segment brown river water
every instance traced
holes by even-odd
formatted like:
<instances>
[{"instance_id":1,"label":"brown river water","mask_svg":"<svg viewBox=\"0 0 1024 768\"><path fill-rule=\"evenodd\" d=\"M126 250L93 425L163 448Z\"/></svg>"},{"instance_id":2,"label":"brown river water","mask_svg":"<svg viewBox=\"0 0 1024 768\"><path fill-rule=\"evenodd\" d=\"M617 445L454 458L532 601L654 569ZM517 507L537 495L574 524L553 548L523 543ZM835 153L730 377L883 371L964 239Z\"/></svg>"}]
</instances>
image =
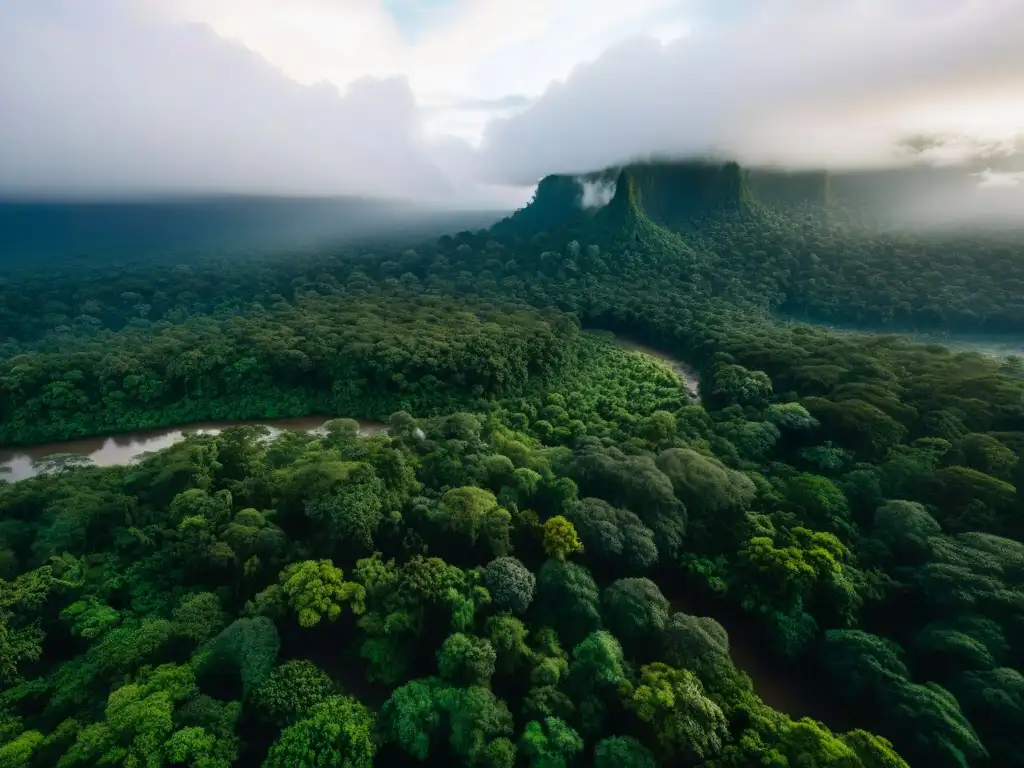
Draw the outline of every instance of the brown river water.
<instances>
[{"instance_id":1,"label":"brown river water","mask_svg":"<svg viewBox=\"0 0 1024 768\"><path fill-rule=\"evenodd\" d=\"M97 466L111 466L127 463L143 453L159 451L182 439L189 433L216 433L228 427L246 425L262 425L274 430L311 431L322 427L329 419L321 415L300 418L239 421L224 421L204 422L160 429L134 431L111 436L42 444L8 450L0 448L0 479L12 482L29 478L39 473L36 461L57 454L71 454L88 458ZM360 425L360 434L367 435L379 433L387 428L382 422L357 420Z\"/></svg>"}]
</instances>

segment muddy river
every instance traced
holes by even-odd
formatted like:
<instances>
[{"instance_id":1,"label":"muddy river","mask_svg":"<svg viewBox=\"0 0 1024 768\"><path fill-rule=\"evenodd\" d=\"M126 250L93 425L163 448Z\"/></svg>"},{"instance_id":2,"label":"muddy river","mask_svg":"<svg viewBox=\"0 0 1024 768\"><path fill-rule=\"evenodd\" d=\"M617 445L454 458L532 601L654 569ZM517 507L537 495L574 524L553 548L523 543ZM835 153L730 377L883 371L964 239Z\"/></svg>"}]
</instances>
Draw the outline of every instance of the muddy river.
<instances>
[{"instance_id":1,"label":"muddy river","mask_svg":"<svg viewBox=\"0 0 1024 768\"><path fill-rule=\"evenodd\" d=\"M262 425L274 430L288 430L311 431L321 427L329 420L321 415L300 418L241 421L227 421L205 422L161 429L134 431L111 436L36 445L9 450L0 449L0 478L11 482L26 479L39 473L39 460L58 454L80 456L88 459L97 466L109 466L123 464L144 453L159 451L182 439L189 433L216 433L228 427L246 425ZM360 425L360 433L366 435L377 433L387 428L382 422L357 420Z\"/></svg>"}]
</instances>

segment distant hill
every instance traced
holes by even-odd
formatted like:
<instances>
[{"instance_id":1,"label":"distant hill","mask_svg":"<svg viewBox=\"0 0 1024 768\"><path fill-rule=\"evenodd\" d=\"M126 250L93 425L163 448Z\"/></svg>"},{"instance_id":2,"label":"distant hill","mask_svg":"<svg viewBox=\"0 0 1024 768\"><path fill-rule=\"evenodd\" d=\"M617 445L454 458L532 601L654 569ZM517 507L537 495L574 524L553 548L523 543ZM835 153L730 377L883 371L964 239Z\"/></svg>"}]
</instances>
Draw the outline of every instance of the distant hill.
<instances>
[{"instance_id":1,"label":"distant hill","mask_svg":"<svg viewBox=\"0 0 1024 768\"><path fill-rule=\"evenodd\" d=\"M587 204L588 187L612 187L619 206L628 201L650 222L677 232L688 232L710 217L741 214L755 215L768 209L853 213L882 224L939 225L955 221L958 225L975 220L990 224L1024 222L1024 193L1021 197L1020 217L1012 216L1018 199L1010 192L992 194L978 189L977 168L918 166L894 169L838 172L818 171L792 171L774 168L744 168L730 161L693 160L643 162L577 175L552 175L542 179L530 204L494 226L495 235L527 238L540 231L552 233L609 222L601 207Z\"/></svg>"},{"instance_id":2,"label":"distant hill","mask_svg":"<svg viewBox=\"0 0 1024 768\"><path fill-rule=\"evenodd\" d=\"M979 189L976 169L928 167L837 173L742 167L732 161L639 162L577 176L557 175L542 179L530 204L496 224L486 235L538 270L571 277L635 268L663 283L673 274L691 285L688 290L709 292L737 306L756 307L784 317L876 330L1013 334L1024 334L1024 201L1015 189Z\"/></svg>"},{"instance_id":3,"label":"distant hill","mask_svg":"<svg viewBox=\"0 0 1024 768\"><path fill-rule=\"evenodd\" d=\"M605 229L614 225L643 228L651 223L673 229L683 228L693 219L711 213L742 210L752 205L748 174L735 163L717 164L696 161L692 162L634 164L576 176L552 175L542 179L531 202L493 227L494 234L528 236L539 231L553 232L590 225ZM613 184L615 192L605 206L585 208L587 187L608 187Z\"/></svg>"}]
</instances>

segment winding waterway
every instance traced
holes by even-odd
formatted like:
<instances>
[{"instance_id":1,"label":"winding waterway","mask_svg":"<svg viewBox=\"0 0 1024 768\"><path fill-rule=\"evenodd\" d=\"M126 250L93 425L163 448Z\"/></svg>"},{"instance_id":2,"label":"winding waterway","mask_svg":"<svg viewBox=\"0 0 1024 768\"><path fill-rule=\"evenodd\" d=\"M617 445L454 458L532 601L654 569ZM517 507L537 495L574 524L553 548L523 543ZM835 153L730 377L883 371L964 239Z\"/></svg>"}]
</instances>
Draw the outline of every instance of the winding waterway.
<instances>
[{"instance_id":1,"label":"winding waterway","mask_svg":"<svg viewBox=\"0 0 1024 768\"><path fill-rule=\"evenodd\" d=\"M189 433L217 433L229 427L247 425L263 425L274 431L285 430L312 431L320 428L331 419L321 416L311 416L301 418L237 421L204 422L160 429L134 431L111 436L51 443L0 451L0 478L12 482L26 479L39 474L39 460L56 455L74 455L89 459L95 466L110 466L124 464L145 453L159 451L181 440ZM357 420L360 426L360 434L367 435L379 433L387 426L377 421Z\"/></svg>"}]
</instances>

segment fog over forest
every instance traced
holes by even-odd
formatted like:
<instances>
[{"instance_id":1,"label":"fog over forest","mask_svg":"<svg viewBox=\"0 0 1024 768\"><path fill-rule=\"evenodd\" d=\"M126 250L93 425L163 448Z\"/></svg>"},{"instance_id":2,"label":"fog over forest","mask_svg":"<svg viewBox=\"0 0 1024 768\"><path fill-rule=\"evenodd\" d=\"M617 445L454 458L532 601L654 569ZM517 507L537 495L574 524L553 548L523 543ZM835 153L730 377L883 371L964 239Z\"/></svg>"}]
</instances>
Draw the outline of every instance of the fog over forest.
<instances>
[{"instance_id":1,"label":"fog over forest","mask_svg":"<svg viewBox=\"0 0 1024 768\"><path fill-rule=\"evenodd\" d=\"M11 0L0 4L0 768L405 768L1024 768L1024 5L1018 0L417 0Z\"/></svg>"}]
</instances>

